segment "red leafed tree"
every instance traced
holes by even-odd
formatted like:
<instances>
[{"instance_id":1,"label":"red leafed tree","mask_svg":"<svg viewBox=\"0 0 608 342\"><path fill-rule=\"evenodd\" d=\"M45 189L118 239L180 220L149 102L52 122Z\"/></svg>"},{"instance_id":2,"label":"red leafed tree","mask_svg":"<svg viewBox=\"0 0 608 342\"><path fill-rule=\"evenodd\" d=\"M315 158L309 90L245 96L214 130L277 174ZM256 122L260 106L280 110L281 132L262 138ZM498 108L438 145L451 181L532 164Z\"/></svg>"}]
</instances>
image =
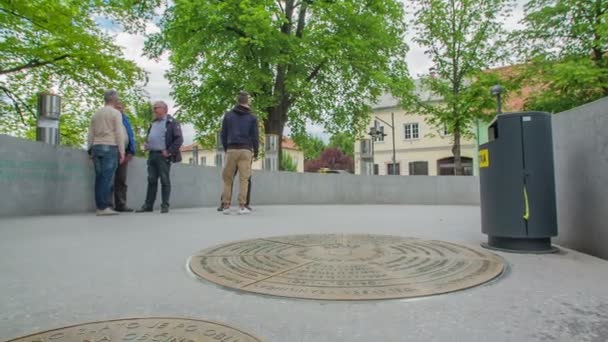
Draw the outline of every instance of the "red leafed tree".
<instances>
[{"instance_id":1,"label":"red leafed tree","mask_svg":"<svg viewBox=\"0 0 608 342\"><path fill-rule=\"evenodd\" d=\"M305 172L316 172L322 168L326 168L334 170L345 170L352 173L354 170L354 163L353 158L343 153L340 149L334 148L326 148L317 159L312 160L305 162Z\"/></svg>"}]
</instances>

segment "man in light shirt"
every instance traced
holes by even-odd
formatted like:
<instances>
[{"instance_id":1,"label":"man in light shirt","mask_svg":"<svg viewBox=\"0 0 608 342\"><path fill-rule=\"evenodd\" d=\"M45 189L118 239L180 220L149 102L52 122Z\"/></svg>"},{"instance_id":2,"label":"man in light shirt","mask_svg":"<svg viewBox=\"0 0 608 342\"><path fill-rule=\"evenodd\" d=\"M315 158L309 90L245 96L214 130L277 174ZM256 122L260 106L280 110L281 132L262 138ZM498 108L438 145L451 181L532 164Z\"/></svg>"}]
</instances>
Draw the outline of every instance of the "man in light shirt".
<instances>
[{"instance_id":1,"label":"man in light shirt","mask_svg":"<svg viewBox=\"0 0 608 342\"><path fill-rule=\"evenodd\" d=\"M101 108L92 116L88 134L88 142L89 152L94 163L95 173L95 200L98 216L116 215L119 213L112 209L110 205L112 193L113 180L118 164L122 164L125 159L124 129L121 114L115 108L119 101L118 93L114 90L109 90L104 93L105 106Z\"/></svg>"}]
</instances>

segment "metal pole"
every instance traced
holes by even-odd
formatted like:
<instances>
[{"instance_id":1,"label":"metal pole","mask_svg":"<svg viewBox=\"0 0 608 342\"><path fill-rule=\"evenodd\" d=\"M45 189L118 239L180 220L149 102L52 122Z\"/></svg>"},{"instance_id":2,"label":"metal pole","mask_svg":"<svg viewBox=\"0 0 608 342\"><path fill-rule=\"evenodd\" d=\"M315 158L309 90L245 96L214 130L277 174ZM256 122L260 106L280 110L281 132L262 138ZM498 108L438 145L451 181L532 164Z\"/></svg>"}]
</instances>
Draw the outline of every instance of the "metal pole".
<instances>
[{"instance_id":1,"label":"metal pole","mask_svg":"<svg viewBox=\"0 0 608 342\"><path fill-rule=\"evenodd\" d=\"M395 131L394 116L394 112L391 113L392 126L391 124L392 134L392 143L393 155L392 159L393 163L393 175L397 174L396 173L396 156L395 137Z\"/></svg>"},{"instance_id":2,"label":"metal pole","mask_svg":"<svg viewBox=\"0 0 608 342\"><path fill-rule=\"evenodd\" d=\"M497 102L498 100L497 107L497 112L498 114L502 114L502 106L501 93L498 93L497 96Z\"/></svg>"},{"instance_id":3,"label":"metal pole","mask_svg":"<svg viewBox=\"0 0 608 342\"><path fill-rule=\"evenodd\" d=\"M375 154L374 148L375 146L375 137L373 134L369 134L371 135L371 152L372 170L372 175L375 175L375 160L374 162Z\"/></svg>"},{"instance_id":4,"label":"metal pole","mask_svg":"<svg viewBox=\"0 0 608 342\"><path fill-rule=\"evenodd\" d=\"M216 135L216 149L215 164L217 168L223 168L224 164L224 151L221 139L221 132L218 131Z\"/></svg>"}]
</instances>

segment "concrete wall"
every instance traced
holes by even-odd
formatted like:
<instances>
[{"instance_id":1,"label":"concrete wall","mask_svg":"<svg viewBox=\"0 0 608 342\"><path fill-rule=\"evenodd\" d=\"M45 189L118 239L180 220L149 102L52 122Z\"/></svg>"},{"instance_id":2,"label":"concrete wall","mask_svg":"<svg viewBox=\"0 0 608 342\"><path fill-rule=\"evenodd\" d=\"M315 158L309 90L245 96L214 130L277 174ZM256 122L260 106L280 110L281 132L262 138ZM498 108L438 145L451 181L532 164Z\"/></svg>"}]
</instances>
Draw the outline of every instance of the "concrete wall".
<instances>
[{"instance_id":1,"label":"concrete wall","mask_svg":"<svg viewBox=\"0 0 608 342\"><path fill-rule=\"evenodd\" d=\"M559 236L557 242L565 246L603 258L608 260L608 97L590 104L553 116L553 133L556 179Z\"/></svg>"},{"instance_id":2,"label":"concrete wall","mask_svg":"<svg viewBox=\"0 0 608 342\"><path fill-rule=\"evenodd\" d=\"M477 177L411 177L375 176L366 177L349 175L254 172L253 181L252 205L283 204L400 204L479 205L478 182ZM0 216L76 213L94 210L93 181L93 166L84 151L46 145L41 143L0 135L0 187L2 191L0 203ZM172 181L173 189L171 204L173 208L184 207L215 206L219 201L221 182L219 170L213 167L199 167L179 164L172 166ZM128 206L140 207L144 200L147 182L145 159L136 159L129 165L128 184Z\"/></svg>"}]
</instances>

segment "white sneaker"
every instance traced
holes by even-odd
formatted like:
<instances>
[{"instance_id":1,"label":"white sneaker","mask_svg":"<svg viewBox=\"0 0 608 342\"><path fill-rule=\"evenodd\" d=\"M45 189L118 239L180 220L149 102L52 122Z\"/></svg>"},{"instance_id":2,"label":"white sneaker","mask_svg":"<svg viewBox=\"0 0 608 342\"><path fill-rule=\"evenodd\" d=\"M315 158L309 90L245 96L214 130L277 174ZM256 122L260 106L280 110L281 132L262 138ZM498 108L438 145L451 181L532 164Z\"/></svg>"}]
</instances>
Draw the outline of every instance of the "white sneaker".
<instances>
[{"instance_id":1,"label":"white sneaker","mask_svg":"<svg viewBox=\"0 0 608 342\"><path fill-rule=\"evenodd\" d=\"M227 207L223 208L222 213L225 215L229 215L231 214L231 210L230 207L225 208Z\"/></svg>"},{"instance_id":2,"label":"white sneaker","mask_svg":"<svg viewBox=\"0 0 608 342\"><path fill-rule=\"evenodd\" d=\"M109 207L103 210L97 210L97 216L108 216L119 215L119 213L113 210Z\"/></svg>"},{"instance_id":3,"label":"white sneaker","mask_svg":"<svg viewBox=\"0 0 608 342\"><path fill-rule=\"evenodd\" d=\"M240 215L247 215L251 213L251 211L249 209L245 208L240 208L239 212L237 213Z\"/></svg>"}]
</instances>

